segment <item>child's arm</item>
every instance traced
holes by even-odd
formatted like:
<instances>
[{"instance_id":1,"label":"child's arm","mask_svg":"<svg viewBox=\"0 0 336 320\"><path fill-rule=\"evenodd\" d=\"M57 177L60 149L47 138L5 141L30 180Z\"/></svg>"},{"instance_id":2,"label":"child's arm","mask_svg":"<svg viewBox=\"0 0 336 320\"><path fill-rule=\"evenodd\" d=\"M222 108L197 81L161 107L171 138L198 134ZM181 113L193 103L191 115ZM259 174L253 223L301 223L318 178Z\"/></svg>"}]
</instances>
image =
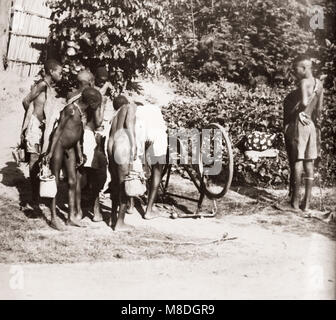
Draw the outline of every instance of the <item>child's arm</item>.
<instances>
[{"instance_id":1,"label":"child's arm","mask_svg":"<svg viewBox=\"0 0 336 320\"><path fill-rule=\"evenodd\" d=\"M308 105L308 98L307 85L307 81L308 80L304 79L300 81L301 98L301 111L304 111Z\"/></svg>"},{"instance_id":2,"label":"child's arm","mask_svg":"<svg viewBox=\"0 0 336 320\"><path fill-rule=\"evenodd\" d=\"M300 81L301 98L302 97L300 102L298 106L299 118L300 122L304 125L308 125L310 122L310 121L305 115L306 108L307 108L310 102L309 99L310 101L308 94L308 81L305 79L304 79Z\"/></svg>"},{"instance_id":3,"label":"child's arm","mask_svg":"<svg viewBox=\"0 0 336 320\"><path fill-rule=\"evenodd\" d=\"M102 96L104 96L109 88L110 89L112 90L113 88L112 83L111 85L110 81L107 81L100 90L99 90Z\"/></svg>"},{"instance_id":4,"label":"child's arm","mask_svg":"<svg viewBox=\"0 0 336 320\"><path fill-rule=\"evenodd\" d=\"M106 104L104 103L102 103L101 106L94 111L94 118L96 126L96 128L98 128L102 125L104 117L104 115Z\"/></svg>"},{"instance_id":5,"label":"child's arm","mask_svg":"<svg viewBox=\"0 0 336 320\"><path fill-rule=\"evenodd\" d=\"M48 154L47 153L46 158L47 162L49 162L52 157L57 143L66 124L68 120L72 117L73 113L67 112L67 110L65 110L61 112L59 123L52 137L51 143Z\"/></svg>"},{"instance_id":6,"label":"child's arm","mask_svg":"<svg viewBox=\"0 0 336 320\"><path fill-rule=\"evenodd\" d=\"M316 122L315 126L319 129L321 129L321 112L323 107L324 91L323 86L322 88L319 97L317 105L316 114Z\"/></svg>"},{"instance_id":7,"label":"child's arm","mask_svg":"<svg viewBox=\"0 0 336 320\"><path fill-rule=\"evenodd\" d=\"M84 158L82 150L81 141L82 140L79 140L76 145L76 149L79 161L78 165L76 166L79 167L83 164L84 164Z\"/></svg>"},{"instance_id":8,"label":"child's arm","mask_svg":"<svg viewBox=\"0 0 336 320\"><path fill-rule=\"evenodd\" d=\"M34 110L34 106L31 104L25 112L23 121L21 129L21 135L22 135L24 131L27 127L29 123L31 116Z\"/></svg>"},{"instance_id":9,"label":"child's arm","mask_svg":"<svg viewBox=\"0 0 336 320\"><path fill-rule=\"evenodd\" d=\"M107 150L108 158L112 155L113 149L113 145L114 141L113 137L114 133L114 129L113 126L111 126L109 134L109 137L107 146Z\"/></svg>"},{"instance_id":10,"label":"child's arm","mask_svg":"<svg viewBox=\"0 0 336 320\"><path fill-rule=\"evenodd\" d=\"M31 102L35 100L40 94L46 90L46 83L43 81L39 82L39 83L32 87L30 93L23 99L22 103L25 110L27 111Z\"/></svg>"},{"instance_id":11,"label":"child's arm","mask_svg":"<svg viewBox=\"0 0 336 320\"><path fill-rule=\"evenodd\" d=\"M322 89L320 93L316 111L316 117L315 124L316 130L317 148L318 158L322 157L321 156L321 112L323 107L324 91L322 86ZM319 163L319 161L317 161L317 166Z\"/></svg>"}]
</instances>

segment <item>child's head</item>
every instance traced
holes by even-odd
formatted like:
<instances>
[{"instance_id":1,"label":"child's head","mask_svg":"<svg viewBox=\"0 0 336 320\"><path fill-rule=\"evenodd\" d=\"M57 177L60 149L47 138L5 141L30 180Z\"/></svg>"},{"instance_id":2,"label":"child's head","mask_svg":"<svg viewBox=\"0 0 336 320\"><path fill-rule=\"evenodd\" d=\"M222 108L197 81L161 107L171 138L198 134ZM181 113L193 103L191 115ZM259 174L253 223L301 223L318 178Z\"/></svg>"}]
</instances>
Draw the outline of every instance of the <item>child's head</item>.
<instances>
[{"instance_id":1,"label":"child's head","mask_svg":"<svg viewBox=\"0 0 336 320\"><path fill-rule=\"evenodd\" d=\"M51 77L53 81L58 82L62 79L62 70L63 70L62 66L58 61L51 59L49 60L47 60L44 65L45 74L50 76Z\"/></svg>"},{"instance_id":2,"label":"child's head","mask_svg":"<svg viewBox=\"0 0 336 320\"><path fill-rule=\"evenodd\" d=\"M108 71L107 71L105 67L98 67L96 71L96 86L101 88L101 86L102 88L107 81L108 81L109 77Z\"/></svg>"},{"instance_id":3,"label":"child's head","mask_svg":"<svg viewBox=\"0 0 336 320\"><path fill-rule=\"evenodd\" d=\"M121 95L117 96L113 101L113 106L116 111L118 110L124 105L128 104L129 102L125 96Z\"/></svg>"},{"instance_id":4,"label":"child's head","mask_svg":"<svg viewBox=\"0 0 336 320\"><path fill-rule=\"evenodd\" d=\"M91 109L95 110L101 106L102 101L102 97L99 91L91 87L87 87L89 88L85 88L82 93L82 101L88 105Z\"/></svg>"},{"instance_id":5,"label":"child's head","mask_svg":"<svg viewBox=\"0 0 336 320\"><path fill-rule=\"evenodd\" d=\"M77 76L77 80L78 82L79 88L93 87L94 85L94 76L90 71L85 69L85 70L80 71Z\"/></svg>"},{"instance_id":6,"label":"child's head","mask_svg":"<svg viewBox=\"0 0 336 320\"><path fill-rule=\"evenodd\" d=\"M295 75L298 79L302 79L308 76L312 71L312 61L310 56L306 55L301 55L297 57L294 60L293 64Z\"/></svg>"}]
</instances>

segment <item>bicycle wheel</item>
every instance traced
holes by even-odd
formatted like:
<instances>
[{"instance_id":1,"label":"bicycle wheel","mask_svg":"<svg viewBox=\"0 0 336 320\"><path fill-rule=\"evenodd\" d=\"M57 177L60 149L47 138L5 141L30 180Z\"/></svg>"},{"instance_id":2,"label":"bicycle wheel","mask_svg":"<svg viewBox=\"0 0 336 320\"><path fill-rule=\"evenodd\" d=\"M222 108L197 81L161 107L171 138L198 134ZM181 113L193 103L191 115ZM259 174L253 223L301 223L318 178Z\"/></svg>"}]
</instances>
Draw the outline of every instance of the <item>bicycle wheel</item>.
<instances>
[{"instance_id":1,"label":"bicycle wheel","mask_svg":"<svg viewBox=\"0 0 336 320\"><path fill-rule=\"evenodd\" d=\"M221 126L215 123L210 123L202 132L202 144L200 152L199 172L201 173L202 177L201 181L202 189L207 197L211 199L219 198L226 194L231 185L233 174L233 154L230 139L225 129Z\"/></svg>"}]
</instances>

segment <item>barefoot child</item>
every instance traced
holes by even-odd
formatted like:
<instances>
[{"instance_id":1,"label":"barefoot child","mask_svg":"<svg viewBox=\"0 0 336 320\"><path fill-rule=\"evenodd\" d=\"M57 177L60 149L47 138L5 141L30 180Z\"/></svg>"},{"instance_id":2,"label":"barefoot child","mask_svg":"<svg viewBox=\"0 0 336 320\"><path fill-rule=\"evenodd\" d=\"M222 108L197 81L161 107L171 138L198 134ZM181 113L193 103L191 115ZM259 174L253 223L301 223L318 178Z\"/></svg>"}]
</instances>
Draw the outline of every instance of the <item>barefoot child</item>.
<instances>
[{"instance_id":1,"label":"barefoot child","mask_svg":"<svg viewBox=\"0 0 336 320\"><path fill-rule=\"evenodd\" d=\"M80 204L80 200L76 194L77 173L76 166L76 150L78 143L82 137L86 123L91 121L94 113L100 106L102 98L99 92L93 88L86 88L83 91L80 99L68 105L62 110L58 125L53 135L49 152L46 157L47 162L51 162L52 173L55 175L57 185L59 182L59 176L60 170L64 161L67 172L69 191L69 211L67 224L73 226L82 226L80 222L82 215ZM56 197L52 200L51 213L51 226L59 231L64 228L56 217Z\"/></svg>"},{"instance_id":2,"label":"barefoot child","mask_svg":"<svg viewBox=\"0 0 336 320\"><path fill-rule=\"evenodd\" d=\"M149 192L148 203L144 217L148 220L157 216L153 210L153 206L161 179L163 164L166 157L167 145L167 140L166 129L159 107L152 108L149 106L138 106L129 103L127 99L123 96L119 96L113 101L114 108L118 111L113 120L108 143L108 148L109 168L112 182L117 181L117 187L111 189L112 207L112 220L116 220L114 229L118 230L127 228L124 222L128 199L125 190L125 179L129 172L132 164L135 160L142 161L138 158L145 157L145 143L149 144L152 149L152 155L151 159L152 169L152 181ZM119 212L116 219L115 218L116 210L119 203Z\"/></svg>"},{"instance_id":3,"label":"barefoot child","mask_svg":"<svg viewBox=\"0 0 336 320\"><path fill-rule=\"evenodd\" d=\"M85 158L83 165L77 172L77 186L76 190L77 198L81 199L81 189L83 185L90 186L90 194L93 201L92 210L94 215L93 220L96 221L102 221L103 219L100 210L99 195L102 185L105 181L97 171L97 168L101 163L100 159L97 155L105 154L100 151L100 146L97 142L95 131L101 124L103 120L104 110L103 104L94 111L93 116L84 127L84 136L81 144ZM93 88L95 83L95 77L88 69L80 71L77 77L78 89L72 92L68 96L68 103L77 100L85 88ZM105 168L106 166L106 159L105 161ZM104 173L106 175L105 170Z\"/></svg>"},{"instance_id":4,"label":"barefoot child","mask_svg":"<svg viewBox=\"0 0 336 320\"><path fill-rule=\"evenodd\" d=\"M102 125L104 117L105 103L104 96L108 87L104 84L102 88L96 87L95 89L100 92L102 99L101 105L95 110L92 118L87 123L84 129L83 146L83 152L86 158L84 165L80 172L87 177L87 183L90 187L90 192L92 203L93 221L97 222L104 221L101 212L99 198L99 194L106 180L106 168L107 162L104 150L104 142L101 135L96 132ZM90 71L90 80L89 85L93 87L95 83L95 78ZM108 79L98 79L103 83Z\"/></svg>"},{"instance_id":5,"label":"barefoot child","mask_svg":"<svg viewBox=\"0 0 336 320\"><path fill-rule=\"evenodd\" d=\"M115 112L112 103L112 101L109 95L109 90L115 90L109 80L109 75L107 69L102 66L97 68L95 75L95 88L101 93L103 100L100 114L102 121L101 125L95 131L95 136L97 144L96 149L96 157L100 160L98 165L88 169L88 180L91 184L93 191L94 189L93 195L96 196L94 203L94 212L93 221L98 222L103 221L103 217L101 213L99 199L101 197L105 197L102 191L107 189L110 181L110 176L108 172L107 159L106 157L107 153L107 141L111 126L113 116Z\"/></svg>"},{"instance_id":6,"label":"barefoot child","mask_svg":"<svg viewBox=\"0 0 336 320\"><path fill-rule=\"evenodd\" d=\"M312 60L307 56L300 56L294 60L294 69L296 77L299 80L297 92L291 95L287 99L291 100L285 104L284 117L285 142L288 154L291 171L291 204L290 209L296 212L300 212L300 208L303 212L308 212L311 198L311 194L314 178L314 161L320 157L320 115L323 102L323 86L320 80L316 79L312 73ZM305 191L303 201L300 205L300 193L302 173L304 173Z\"/></svg>"},{"instance_id":7,"label":"barefoot child","mask_svg":"<svg viewBox=\"0 0 336 320\"><path fill-rule=\"evenodd\" d=\"M32 204L34 209L38 206L39 198L39 180L37 176L39 171L38 161L43 148L43 136L45 132L45 125L47 104L50 100L51 90L51 86L62 79L62 68L61 64L54 60L47 60L44 66L45 76L32 87L30 92L23 100L23 105L26 112L22 129L22 136L26 141L27 151L30 155L29 166L29 170L32 192Z\"/></svg>"}]
</instances>

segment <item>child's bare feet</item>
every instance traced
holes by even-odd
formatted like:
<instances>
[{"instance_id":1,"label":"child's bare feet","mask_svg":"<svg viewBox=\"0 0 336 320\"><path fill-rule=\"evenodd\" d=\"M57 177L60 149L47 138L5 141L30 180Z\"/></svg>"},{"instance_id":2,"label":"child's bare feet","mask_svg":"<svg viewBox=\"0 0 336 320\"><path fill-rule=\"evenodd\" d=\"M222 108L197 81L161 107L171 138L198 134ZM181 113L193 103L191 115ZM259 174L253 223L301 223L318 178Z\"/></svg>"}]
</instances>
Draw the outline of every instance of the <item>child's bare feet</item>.
<instances>
[{"instance_id":1,"label":"child's bare feet","mask_svg":"<svg viewBox=\"0 0 336 320\"><path fill-rule=\"evenodd\" d=\"M95 222L101 222L103 221L103 217L101 213L99 213L101 212L94 214L92 221Z\"/></svg>"},{"instance_id":2,"label":"child's bare feet","mask_svg":"<svg viewBox=\"0 0 336 320\"><path fill-rule=\"evenodd\" d=\"M72 226L77 227L84 228L86 227L84 223L80 222L82 221L78 219L74 216L68 219L66 223L68 226Z\"/></svg>"},{"instance_id":3,"label":"child's bare feet","mask_svg":"<svg viewBox=\"0 0 336 320\"><path fill-rule=\"evenodd\" d=\"M83 214L82 210L78 210L77 213L74 214L75 219L78 220L82 220L83 218Z\"/></svg>"},{"instance_id":4,"label":"child's bare feet","mask_svg":"<svg viewBox=\"0 0 336 320\"><path fill-rule=\"evenodd\" d=\"M92 221L95 222L99 222L103 221L103 217L101 213L99 200L99 198L97 202L96 200L94 206L93 210L94 215Z\"/></svg>"},{"instance_id":5,"label":"child's bare feet","mask_svg":"<svg viewBox=\"0 0 336 320\"><path fill-rule=\"evenodd\" d=\"M290 203L286 203L284 204L276 204L275 207L277 209L283 211L297 213L302 213L301 209L299 208L293 207Z\"/></svg>"},{"instance_id":6,"label":"child's bare feet","mask_svg":"<svg viewBox=\"0 0 336 320\"><path fill-rule=\"evenodd\" d=\"M159 218L160 216L160 212L156 209L152 208L152 210L149 210L147 209L144 216L144 219L151 220L149 219Z\"/></svg>"},{"instance_id":7,"label":"child's bare feet","mask_svg":"<svg viewBox=\"0 0 336 320\"><path fill-rule=\"evenodd\" d=\"M133 226L125 224L124 222L117 221L117 222L114 228L114 231L131 231L135 228Z\"/></svg>"},{"instance_id":8,"label":"child's bare feet","mask_svg":"<svg viewBox=\"0 0 336 320\"><path fill-rule=\"evenodd\" d=\"M64 225L62 224L64 223L61 223L60 219L59 219L55 217L56 218L52 218L50 222L50 227L59 231L64 231L66 229Z\"/></svg>"},{"instance_id":9,"label":"child's bare feet","mask_svg":"<svg viewBox=\"0 0 336 320\"><path fill-rule=\"evenodd\" d=\"M336 212L328 212L330 213L326 214L323 220L324 222L329 223L336 223Z\"/></svg>"},{"instance_id":10,"label":"child's bare feet","mask_svg":"<svg viewBox=\"0 0 336 320\"><path fill-rule=\"evenodd\" d=\"M127 209L127 214L133 214L137 213L137 209L133 206L129 207Z\"/></svg>"}]
</instances>

